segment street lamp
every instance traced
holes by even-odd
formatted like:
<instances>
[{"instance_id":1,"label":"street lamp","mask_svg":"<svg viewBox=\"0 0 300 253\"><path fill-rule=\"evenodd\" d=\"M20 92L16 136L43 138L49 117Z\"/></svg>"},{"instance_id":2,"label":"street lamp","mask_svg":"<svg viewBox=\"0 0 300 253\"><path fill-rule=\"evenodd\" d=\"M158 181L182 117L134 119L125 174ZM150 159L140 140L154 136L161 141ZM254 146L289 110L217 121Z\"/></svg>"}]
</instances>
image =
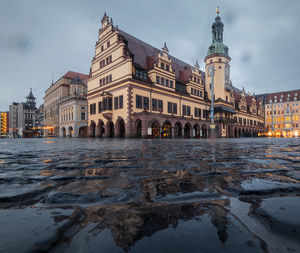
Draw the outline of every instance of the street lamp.
<instances>
[{"instance_id":1,"label":"street lamp","mask_svg":"<svg viewBox=\"0 0 300 253\"><path fill-rule=\"evenodd\" d=\"M208 69L208 72L211 78L211 109L210 111L211 125L212 130L215 126L214 123L214 81L215 69L214 65L210 65Z\"/></svg>"}]
</instances>

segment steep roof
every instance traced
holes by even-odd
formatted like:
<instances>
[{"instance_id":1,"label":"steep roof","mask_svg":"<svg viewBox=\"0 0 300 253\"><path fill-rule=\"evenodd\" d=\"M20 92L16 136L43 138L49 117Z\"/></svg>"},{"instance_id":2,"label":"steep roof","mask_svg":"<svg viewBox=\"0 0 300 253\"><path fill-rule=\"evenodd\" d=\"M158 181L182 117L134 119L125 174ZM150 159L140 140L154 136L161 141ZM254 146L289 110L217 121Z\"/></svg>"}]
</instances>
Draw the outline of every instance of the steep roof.
<instances>
[{"instance_id":1,"label":"steep roof","mask_svg":"<svg viewBox=\"0 0 300 253\"><path fill-rule=\"evenodd\" d=\"M294 97L297 97L298 102L300 99L300 89L298 90L294 90L281 92L271 93L267 94L266 99L266 103L270 103L269 102L271 99L274 103L275 95L277 98L277 102L280 102L281 97L282 98L282 102L290 102L294 101ZM288 95L289 94L290 101L287 101Z\"/></svg>"},{"instance_id":2,"label":"steep roof","mask_svg":"<svg viewBox=\"0 0 300 253\"><path fill-rule=\"evenodd\" d=\"M144 69L148 69L152 67L154 62L156 61L161 50L160 50L133 36L119 29L118 28L119 33L125 40L130 53L133 55L133 59L134 63L138 65ZM171 59L172 63L172 68L175 69L175 75L177 80L183 82L187 82L189 78L192 74L192 70L196 68L180 60L173 56L169 55ZM200 70L202 82L204 79L204 72Z\"/></svg>"},{"instance_id":3,"label":"steep roof","mask_svg":"<svg viewBox=\"0 0 300 253\"><path fill-rule=\"evenodd\" d=\"M67 73L62 76L62 78L73 79L71 80L76 79L79 77L86 85L88 79L88 75L76 72L70 71L67 72Z\"/></svg>"}]
</instances>

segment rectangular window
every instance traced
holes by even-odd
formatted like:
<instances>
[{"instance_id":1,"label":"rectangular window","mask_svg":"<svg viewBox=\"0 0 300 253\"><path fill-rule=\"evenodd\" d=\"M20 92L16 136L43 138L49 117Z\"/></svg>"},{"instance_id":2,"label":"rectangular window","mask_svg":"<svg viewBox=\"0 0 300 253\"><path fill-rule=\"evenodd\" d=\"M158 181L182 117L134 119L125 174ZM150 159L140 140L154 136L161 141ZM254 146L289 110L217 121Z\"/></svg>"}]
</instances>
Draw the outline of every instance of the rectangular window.
<instances>
[{"instance_id":1,"label":"rectangular window","mask_svg":"<svg viewBox=\"0 0 300 253\"><path fill-rule=\"evenodd\" d=\"M141 109L142 109L142 96L136 95L136 108Z\"/></svg>"},{"instance_id":2,"label":"rectangular window","mask_svg":"<svg viewBox=\"0 0 300 253\"><path fill-rule=\"evenodd\" d=\"M161 68L164 69L164 63L161 63Z\"/></svg>"},{"instance_id":3,"label":"rectangular window","mask_svg":"<svg viewBox=\"0 0 300 253\"><path fill-rule=\"evenodd\" d=\"M156 83L160 83L160 79L159 76L156 76Z\"/></svg>"},{"instance_id":4,"label":"rectangular window","mask_svg":"<svg viewBox=\"0 0 300 253\"><path fill-rule=\"evenodd\" d=\"M102 79L100 79L100 88L103 84Z\"/></svg>"},{"instance_id":5,"label":"rectangular window","mask_svg":"<svg viewBox=\"0 0 300 253\"><path fill-rule=\"evenodd\" d=\"M98 102L98 113L101 113L102 109L102 102Z\"/></svg>"},{"instance_id":6,"label":"rectangular window","mask_svg":"<svg viewBox=\"0 0 300 253\"><path fill-rule=\"evenodd\" d=\"M198 117L198 108L194 108L194 116L197 117Z\"/></svg>"},{"instance_id":7,"label":"rectangular window","mask_svg":"<svg viewBox=\"0 0 300 253\"><path fill-rule=\"evenodd\" d=\"M147 97L143 97L143 101L144 109L149 110L149 98Z\"/></svg>"},{"instance_id":8,"label":"rectangular window","mask_svg":"<svg viewBox=\"0 0 300 253\"><path fill-rule=\"evenodd\" d=\"M174 81L170 80L170 87L173 88L173 82Z\"/></svg>"},{"instance_id":9,"label":"rectangular window","mask_svg":"<svg viewBox=\"0 0 300 253\"><path fill-rule=\"evenodd\" d=\"M82 121L85 120L85 113L83 111L81 114L81 119Z\"/></svg>"},{"instance_id":10,"label":"rectangular window","mask_svg":"<svg viewBox=\"0 0 300 253\"><path fill-rule=\"evenodd\" d=\"M169 81L170 80L166 79L166 86L169 87Z\"/></svg>"},{"instance_id":11,"label":"rectangular window","mask_svg":"<svg viewBox=\"0 0 300 253\"><path fill-rule=\"evenodd\" d=\"M153 111L157 111L157 99L152 99L152 109Z\"/></svg>"},{"instance_id":12,"label":"rectangular window","mask_svg":"<svg viewBox=\"0 0 300 253\"><path fill-rule=\"evenodd\" d=\"M187 116L190 116L191 114L191 107L189 106L187 106Z\"/></svg>"},{"instance_id":13,"label":"rectangular window","mask_svg":"<svg viewBox=\"0 0 300 253\"><path fill-rule=\"evenodd\" d=\"M118 97L115 97L114 100L114 108L115 110L119 109L119 102Z\"/></svg>"},{"instance_id":14,"label":"rectangular window","mask_svg":"<svg viewBox=\"0 0 300 253\"><path fill-rule=\"evenodd\" d=\"M163 101L162 100L158 100L158 110L161 112L163 112Z\"/></svg>"},{"instance_id":15,"label":"rectangular window","mask_svg":"<svg viewBox=\"0 0 300 253\"><path fill-rule=\"evenodd\" d=\"M162 76L161 78L161 84L164 85L166 83L164 82L165 80Z\"/></svg>"},{"instance_id":16,"label":"rectangular window","mask_svg":"<svg viewBox=\"0 0 300 253\"><path fill-rule=\"evenodd\" d=\"M119 109L122 109L123 107L123 95L119 96Z\"/></svg>"},{"instance_id":17,"label":"rectangular window","mask_svg":"<svg viewBox=\"0 0 300 253\"><path fill-rule=\"evenodd\" d=\"M166 70L169 71L169 65L166 65Z\"/></svg>"},{"instance_id":18,"label":"rectangular window","mask_svg":"<svg viewBox=\"0 0 300 253\"><path fill-rule=\"evenodd\" d=\"M177 103L173 103L173 113L176 114L177 114Z\"/></svg>"},{"instance_id":19,"label":"rectangular window","mask_svg":"<svg viewBox=\"0 0 300 253\"><path fill-rule=\"evenodd\" d=\"M108 110L112 110L112 98L110 98L112 97L108 98Z\"/></svg>"},{"instance_id":20,"label":"rectangular window","mask_svg":"<svg viewBox=\"0 0 300 253\"><path fill-rule=\"evenodd\" d=\"M185 105L183 105L182 108L182 115L186 115L187 111L185 110L187 109Z\"/></svg>"},{"instance_id":21,"label":"rectangular window","mask_svg":"<svg viewBox=\"0 0 300 253\"><path fill-rule=\"evenodd\" d=\"M168 113L172 113L172 103L170 102L168 102Z\"/></svg>"}]
</instances>

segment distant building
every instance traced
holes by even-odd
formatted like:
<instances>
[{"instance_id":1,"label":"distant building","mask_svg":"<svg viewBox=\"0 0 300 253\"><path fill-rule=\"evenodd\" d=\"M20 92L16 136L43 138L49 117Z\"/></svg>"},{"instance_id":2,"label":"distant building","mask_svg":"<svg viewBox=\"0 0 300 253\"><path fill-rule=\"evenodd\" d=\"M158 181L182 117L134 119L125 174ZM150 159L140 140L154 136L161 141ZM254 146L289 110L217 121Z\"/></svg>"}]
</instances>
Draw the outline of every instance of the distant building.
<instances>
[{"instance_id":1,"label":"distant building","mask_svg":"<svg viewBox=\"0 0 300 253\"><path fill-rule=\"evenodd\" d=\"M88 110L87 108L86 89L87 91L86 83L77 76L77 77L70 81L70 85L71 93L67 96L60 99L59 106L59 121L60 137L83 137L87 136L87 114Z\"/></svg>"},{"instance_id":2,"label":"distant building","mask_svg":"<svg viewBox=\"0 0 300 253\"><path fill-rule=\"evenodd\" d=\"M9 126L9 135L15 137L17 136L22 137L33 137L33 136L35 132L36 108L36 99L33 95L32 93L32 89L31 88L29 94L26 98L26 102L16 103L11 103L13 104L9 106L9 119L10 117Z\"/></svg>"},{"instance_id":3,"label":"distant building","mask_svg":"<svg viewBox=\"0 0 300 253\"><path fill-rule=\"evenodd\" d=\"M17 137L18 135L18 109L19 103L13 102L9 107L9 136L13 137Z\"/></svg>"},{"instance_id":4,"label":"distant building","mask_svg":"<svg viewBox=\"0 0 300 253\"><path fill-rule=\"evenodd\" d=\"M265 125L270 136L285 137L300 136L300 89L294 90L258 95L258 97L264 101L265 113Z\"/></svg>"},{"instance_id":5,"label":"distant building","mask_svg":"<svg viewBox=\"0 0 300 253\"><path fill-rule=\"evenodd\" d=\"M43 104L37 109L36 110L35 127L35 135L38 136L44 136L44 104Z\"/></svg>"},{"instance_id":6,"label":"distant building","mask_svg":"<svg viewBox=\"0 0 300 253\"><path fill-rule=\"evenodd\" d=\"M7 137L9 130L9 113L7 112L0 112L1 117L0 122L0 129L1 129L0 133L0 137L3 138Z\"/></svg>"},{"instance_id":7,"label":"distant building","mask_svg":"<svg viewBox=\"0 0 300 253\"><path fill-rule=\"evenodd\" d=\"M212 26L212 41L205 58L205 71L200 70L198 62L193 66L178 59L170 54L166 42L162 48L158 49L123 31L113 24L112 20L105 13L102 19L97 41L95 47L95 55L92 62L88 86L88 97L89 112L88 116L89 136L94 137L187 137L208 137L210 133L209 128L215 128L218 136L223 137L257 136L259 132L264 132L263 108L261 102L257 101L255 96L246 93L234 87L230 78L230 62L229 49L223 42L223 31L224 26L218 13ZM210 110L212 96L214 101L214 115L215 125L211 125L211 115ZM214 88L209 71L210 67L214 67Z\"/></svg>"},{"instance_id":8,"label":"distant building","mask_svg":"<svg viewBox=\"0 0 300 253\"><path fill-rule=\"evenodd\" d=\"M82 83L87 83L88 75L80 73L69 71L58 80L54 83L45 91L44 104L44 127L46 136L59 136L60 130L60 114L59 105L65 105L61 102L64 102L75 94L74 92L76 88L76 96L80 94L86 93L86 88L81 84L77 84L71 83L73 80L80 79ZM70 125L65 125L70 128Z\"/></svg>"}]
</instances>

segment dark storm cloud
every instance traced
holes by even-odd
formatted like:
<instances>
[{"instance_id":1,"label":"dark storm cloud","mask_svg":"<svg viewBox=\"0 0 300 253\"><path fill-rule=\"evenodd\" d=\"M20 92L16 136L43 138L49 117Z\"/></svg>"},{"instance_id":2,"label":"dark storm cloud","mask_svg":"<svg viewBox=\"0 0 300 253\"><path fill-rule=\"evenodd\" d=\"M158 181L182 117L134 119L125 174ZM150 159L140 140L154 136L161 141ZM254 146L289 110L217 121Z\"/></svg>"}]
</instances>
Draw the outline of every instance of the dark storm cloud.
<instances>
[{"instance_id":1,"label":"dark storm cloud","mask_svg":"<svg viewBox=\"0 0 300 253\"><path fill-rule=\"evenodd\" d=\"M0 0L0 70L1 74L0 85L0 110L8 110L8 105L15 101L23 101L31 88L38 99L38 104L43 103L44 91L51 85L52 73L56 80L69 70L88 73L94 53L94 47L104 10L120 28L160 49L165 41L172 55L192 65L198 60L202 70L204 70L204 59L211 41L211 26L216 15L215 8L220 4L222 20L224 24L224 42L229 48L231 59L231 77L233 84L239 88L245 87L246 91L260 93L300 88L297 75L299 67L300 50L296 50L300 44L300 36L298 32L300 21L298 13L300 1L294 0L285 1L259 0L244 1L236 0L188 0L184 1L176 0L125 0L106 1L102 0L46 0L42 1L34 0Z\"/></svg>"}]
</instances>

